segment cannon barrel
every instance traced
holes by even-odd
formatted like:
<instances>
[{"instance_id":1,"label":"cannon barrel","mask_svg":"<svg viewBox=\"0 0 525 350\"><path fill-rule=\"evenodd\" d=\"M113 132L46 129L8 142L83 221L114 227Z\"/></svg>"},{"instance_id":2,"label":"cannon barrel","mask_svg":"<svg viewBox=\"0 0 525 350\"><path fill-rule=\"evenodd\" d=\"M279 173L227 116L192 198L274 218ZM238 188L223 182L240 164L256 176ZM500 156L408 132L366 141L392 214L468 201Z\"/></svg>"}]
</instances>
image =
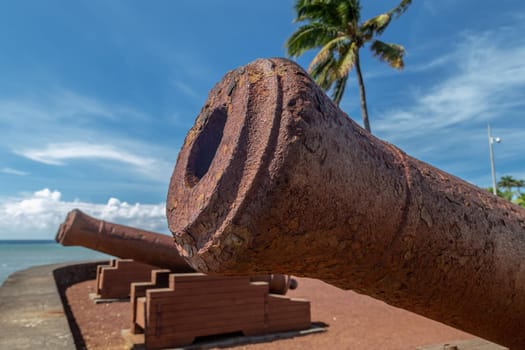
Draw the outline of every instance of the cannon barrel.
<instances>
[{"instance_id":1,"label":"cannon barrel","mask_svg":"<svg viewBox=\"0 0 525 350\"><path fill-rule=\"evenodd\" d=\"M76 209L68 213L66 219L60 226L55 240L65 246L81 246L124 259L131 259L157 267L170 269L175 272L194 272L193 268L180 256L174 246L173 240L170 236L96 219ZM297 281L289 276L285 276L281 274L267 274L250 277L252 281L260 281L267 282L271 293L285 295L289 289L295 289L298 285Z\"/></svg>"},{"instance_id":2,"label":"cannon barrel","mask_svg":"<svg viewBox=\"0 0 525 350\"><path fill-rule=\"evenodd\" d=\"M177 272L190 272L194 271L175 249L173 240L170 236L96 219L76 209L69 212L65 220L60 226L55 240L65 246L82 246L117 257L127 259L133 259L137 261L161 268L170 269Z\"/></svg>"},{"instance_id":3,"label":"cannon barrel","mask_svg":"<svg viewBox=\"0 0 525 350\"><path fill-rule=\"evenodd\" d=\"M513 348L525 349L525 210L414 158L392 145L376 138L359 127L326 96L299 66L285 59L262 59L230 72L210 91L208 99L187 136L178 157L169 188L166 210L170 229L173 233L178 251L194 268L204 272L251 274L276 272L318 278L341 288L354 290Z\"/></svg>"}]
</instances>

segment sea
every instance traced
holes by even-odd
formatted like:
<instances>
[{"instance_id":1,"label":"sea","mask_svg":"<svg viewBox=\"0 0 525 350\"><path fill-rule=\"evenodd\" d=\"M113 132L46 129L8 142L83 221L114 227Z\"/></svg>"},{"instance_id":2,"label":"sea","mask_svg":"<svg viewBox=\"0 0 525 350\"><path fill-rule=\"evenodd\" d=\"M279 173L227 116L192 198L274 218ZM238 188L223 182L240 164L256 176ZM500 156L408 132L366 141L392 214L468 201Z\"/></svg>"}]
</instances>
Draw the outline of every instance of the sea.
<instances>
[{"instance_id":1,"label":"sea","mask_svg":"<svg viewBox=\"0 0 525 350\"><path fill-rule=\"evenodd\" d=\"M69 246L63 246L53 240L0 240L0 286L14 272L34 266L74 261L91 260L107 260L112 258L111 256L92 250L83 247Z\"/></svg>"}]
</instances>

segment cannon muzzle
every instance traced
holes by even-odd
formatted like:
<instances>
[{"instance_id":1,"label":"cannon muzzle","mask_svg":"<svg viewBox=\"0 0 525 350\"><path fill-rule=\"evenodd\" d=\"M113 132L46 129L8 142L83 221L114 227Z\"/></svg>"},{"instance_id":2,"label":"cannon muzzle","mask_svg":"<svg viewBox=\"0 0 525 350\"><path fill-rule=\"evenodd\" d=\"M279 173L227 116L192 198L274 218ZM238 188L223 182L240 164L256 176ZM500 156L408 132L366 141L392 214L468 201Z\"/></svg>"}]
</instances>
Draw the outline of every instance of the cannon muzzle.
<instances>
[{"instance_id":1,"label":"cannon muzzle","mask_svg":"<svg viewBox=\"0 0 525 350\"><path fill-rule=\"evenodd\" d=\"M187 135L171 179L167 201L167 217L179 252L194 268L204 272L236 273L240 274L283 273L317 278L345 289L352 289L515 349L525 348L525 210L455 177L409 156L399 149L374 137L355 124L325 95L299 66L285 59L264 59L230 72L213 88L194 125Z\"/></svg>"}]
</instances>

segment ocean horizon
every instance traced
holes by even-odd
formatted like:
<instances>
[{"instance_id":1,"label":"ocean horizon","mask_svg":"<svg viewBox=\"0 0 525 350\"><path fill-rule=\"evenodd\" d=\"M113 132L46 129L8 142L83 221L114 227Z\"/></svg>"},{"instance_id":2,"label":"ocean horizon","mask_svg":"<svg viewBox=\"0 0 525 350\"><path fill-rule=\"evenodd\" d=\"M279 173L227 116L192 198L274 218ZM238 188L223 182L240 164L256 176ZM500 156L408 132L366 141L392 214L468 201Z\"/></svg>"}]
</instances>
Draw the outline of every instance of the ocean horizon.
<instances>
[{"instance_id":1,"label":"ocean horizon","mask_svg":"<svg viewBox=\"0 0 525 350\"><path fill-rule=\"evenodd\" d=\"M108 260L113 257L84 247L68 246L63 246L54 240L16 239L11 240L0 240L0 286L3 285L4 281L14 272L35 266L87 260Z\"/></svg>"}]
</instances>

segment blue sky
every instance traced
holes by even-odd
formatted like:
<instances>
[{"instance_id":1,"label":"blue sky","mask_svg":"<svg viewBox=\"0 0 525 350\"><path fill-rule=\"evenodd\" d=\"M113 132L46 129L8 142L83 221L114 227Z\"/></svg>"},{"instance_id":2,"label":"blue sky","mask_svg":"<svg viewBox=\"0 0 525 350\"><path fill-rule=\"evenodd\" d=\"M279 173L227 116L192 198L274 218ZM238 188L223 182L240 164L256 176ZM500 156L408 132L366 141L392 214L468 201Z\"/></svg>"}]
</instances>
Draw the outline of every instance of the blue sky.
<instances>
[{"instance_id":1,"label":"blue sky","mask_svg":"<svg viewBox=\"0 0 525 350\"><path fill-rule=\"evenodd\" d=\"M53 238L59 224L71 208L78 207L96 217L167 233L164 205L169 179L183 140L212 87L228 71L260 57L285 56L284 41L295 30L293 1L271 0L89 1L0 1L0 239ZM525 180L525 117L525 2L513 0L495 2L467 0L415 0L407 12L387 29L381 40L403 44L407 51L405 71L398 72L379 62L364 48L362 61L372 128L375 135L396 145L411 155L481 187L487 187L491 184L487 124L492 125L494 135L502 138L502 143L495 145L497 175L511 175ZM356 76L352 74L340 107L361 124ZM370 1L362 1L364 19L394 7L398 1ZM310 54L297 61L305 68L309 64Z\"/></svg>"}]
</instances>

